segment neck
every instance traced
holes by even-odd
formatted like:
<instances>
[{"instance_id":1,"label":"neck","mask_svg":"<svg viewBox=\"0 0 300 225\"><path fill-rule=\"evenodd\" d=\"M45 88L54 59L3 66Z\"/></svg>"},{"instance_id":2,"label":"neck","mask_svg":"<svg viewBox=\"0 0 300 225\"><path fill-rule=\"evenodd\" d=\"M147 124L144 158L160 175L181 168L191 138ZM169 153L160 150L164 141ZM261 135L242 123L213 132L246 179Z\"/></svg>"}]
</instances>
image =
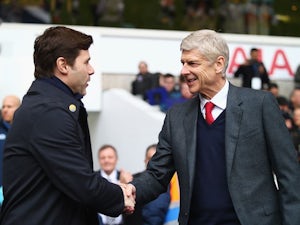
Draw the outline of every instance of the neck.
<instances>
[{"instance_id":1,"label":"neck","mask_svg":"<svg viewBox=\"0 0 300 225\"><path fill-rule=\"evenodd\" d=\"M226 81L226 80L223 76L223 79L220 79L218 83L217 81L213 86L209 86L209 88L200 93L204 98L209 100L213 98L224 86Z\"/></svg>"}]
</instances>

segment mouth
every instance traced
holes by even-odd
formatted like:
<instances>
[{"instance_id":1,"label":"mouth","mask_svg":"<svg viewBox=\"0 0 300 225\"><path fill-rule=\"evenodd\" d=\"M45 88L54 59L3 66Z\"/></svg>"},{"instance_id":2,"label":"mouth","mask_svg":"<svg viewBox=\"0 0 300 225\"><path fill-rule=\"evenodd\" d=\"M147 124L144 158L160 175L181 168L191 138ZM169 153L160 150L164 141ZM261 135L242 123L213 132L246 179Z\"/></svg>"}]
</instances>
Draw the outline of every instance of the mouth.
<instances>
[{"instance_id":1,"label":"mouth","mask_svg":"<svg viewBox=\"0 0 300 225\"><path fill-rule=\"evenodd\" d=\"M187 84L190 85L192 85L193 82L197 80L197 78L195 77L189 77L191 78L186 77L185 79Z\"/></svg>"}]
</instances>

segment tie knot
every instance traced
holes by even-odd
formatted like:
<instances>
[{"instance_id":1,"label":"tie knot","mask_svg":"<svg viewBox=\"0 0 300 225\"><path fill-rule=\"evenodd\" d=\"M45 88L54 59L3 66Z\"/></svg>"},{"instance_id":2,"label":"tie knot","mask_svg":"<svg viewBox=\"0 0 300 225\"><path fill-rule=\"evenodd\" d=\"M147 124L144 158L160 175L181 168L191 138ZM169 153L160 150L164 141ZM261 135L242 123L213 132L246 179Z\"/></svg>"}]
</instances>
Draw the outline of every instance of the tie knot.
<instances>
[{"instance_id":1,"label":"tie knot","mask_svg":"<svg viewBox=\"0 0 300 225\"><path fill-rule=\"evenodd\" d=\"M205 107L206 111L207 111L211 112L215 105L211 102L207 102L205 105Z\"/></svg>"}]
</instances>

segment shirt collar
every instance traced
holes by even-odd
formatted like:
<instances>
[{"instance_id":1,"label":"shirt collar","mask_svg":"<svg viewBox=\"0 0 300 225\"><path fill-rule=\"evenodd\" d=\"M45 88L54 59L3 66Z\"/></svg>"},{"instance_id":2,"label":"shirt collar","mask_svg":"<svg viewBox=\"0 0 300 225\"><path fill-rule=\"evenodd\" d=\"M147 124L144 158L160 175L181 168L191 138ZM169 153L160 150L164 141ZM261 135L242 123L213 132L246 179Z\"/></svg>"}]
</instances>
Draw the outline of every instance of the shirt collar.
<instances>
[{"instance_id":1,"label":"shirt collar","mask_svg":"<svg viewBox=\"0 0 300 225\"><path fill-rule=\"evenodd\" d=\"M208 101L211 101L214 105L223 110L225 110L227 103L227 99L229 88L229 83L227 79L226 78L225 84L219 92L210 100L206 99L200 94L199 93L200 99L200 105L201 109L203 109L205 105Z\"/></svg>"},{"instance_id":2,"label":"shirt collar","mask_svg":"<svg viewBox=\"0 0 300 225\"><path fill-rule=\"evenodd\" d=\"M113 183L116 183L117 179L117 170L113 170L111 174L110 175L106 174L102 169L101 172L101 176Z\"/></svg>"}]
</instances>

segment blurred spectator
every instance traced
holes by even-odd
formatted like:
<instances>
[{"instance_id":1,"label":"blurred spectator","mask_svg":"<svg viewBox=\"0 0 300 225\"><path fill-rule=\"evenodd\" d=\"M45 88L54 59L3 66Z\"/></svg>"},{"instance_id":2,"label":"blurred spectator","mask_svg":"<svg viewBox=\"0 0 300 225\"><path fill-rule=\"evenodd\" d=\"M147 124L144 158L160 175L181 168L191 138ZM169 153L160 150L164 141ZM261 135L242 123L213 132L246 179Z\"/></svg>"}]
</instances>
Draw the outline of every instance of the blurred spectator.
<instances>
[{"instance_id":1,"label":"blurred spectator","mask_svg":"<svg viewBox=\"0 0 300 225\"><path fill-rule=\"evenodd\" d=\"M135 210L135 212L131 215L125 215L124 218L124 224L127 225L163 225L165 220L166 215L169 208L170 202L170 193L168 189L166 192L161 194L154 200L143 206L139 205L136 205ZM156 144L154 144L147 147L144 161L146 166L156 152ZM140 173L134 174L134 178L138 177ZM126 183L132 181L130 180L126 180Z\"/></svg>"},{"instance_id":2,"label":"blurred spectator","mask_svg":"<svg viewBox=\"0 0 300 225\"><path fill-rule=\"evenodd\" d=\"M295 87L291 93L290 98L290 108L292 111L296 108L299 108L300 106L300 87L296 87L296 89Z\"/></svg>"},{"instance_id":3,"label":"blurred spectator","mask_svg":"<svg viewBox=\"0 0 300 225\"><path fill-rule=\"evenodd\" d=\"M285 123L289 131L292 131L294 127L294 123L291 112L290 111L288 99L283 96L279 96L277 97L276 97L279 107L282 113L283 117L285 121Z\"/></svg>"},{"instance_id":4,"label":"blurred spectator","mask_svg":"<svg viewBox=\"0 0 300 225\"><path fill-rule=\"evenodd\" d=\"M299 161L300 163L300 109L298 106L296 109L295 107L293 114L293 118L295 126L293 130L292 129L291 134L295 148L296 152L297 151Z\"/></svg>"},{"instance_id":5,"label":"blurred spectator","mask_svg":"<svg viewBox=\"0 0 300 225\"><path fill-rule=\"evenodd\" d=\"M249 34L254 34L269 35L270 33L270 25L275 22L275 15L274 10L270 1L266 0L259 1L251 0L252 1L248 1L246 8L247 18L246 16L247 32Z\"/></svg>"},{"instance_id":6,"label":"blurred spectator","mask_svg":"<svg viewBox=\"0 0 300 225\"><path fill-rule=\"evenodd\" d=\"M123 22L123 17L125 5L123 0L98 0L98 1L93 9L94 23L96 25L110 25L117 24L121 25Z\"/></svg>"},{"instance_id":7,"label":"blurred spectator","mask_svg":"<svg viewBox=\"0 0 300 225\"><path fill-rule=\"evenodd\" d=\"M162 81L160 87L151 89L146 93L149 104L154 105L159 105L161 111L165 112L174 104L181 101L181 94L178 88L175 77L173 74L168 73L164 75L163 76Z\"/></svg>"},{"instance_id":8,"label":"blurred spectator","mask_svg":"<svg viewBox=\"0 0 300 225\"><path fill-rule=\"evenodd\" d=\"M300 87L300 64L299 64L295 72L294 77L294 86L296 87Z\"/></svg>"},{"instance_id":9,"label":"blurred spectator","mask_svg":"<svg viewBox=\"0 0 300 225\"><path fill-rule=\"evenodd\" d=\"M14 1L0 1L0 20L3 20L4 22L35 23L50 23L51 21L50 10L48 1L32 1L26 2L22 1L18 1L12 0Z\"/></svg>"},{"instance_id":10,"label":"blurred spectator","mask_svg":"<svg viewBox=\"0 0 300 225\"><path fill-rule=\"evenodd\" d=\"M0 123L0 189L1 187L0 196L0 204L1 206L3 200L2 187L2 171L3 153L3 149L6 138L6 136L12 124L15 111L17 110L21 103L20 99L16 96L12 95L7 95L9 96L5 96L2 102L1 116Z\"/></svg>"},{"instance_id":11,"label":"blurred spectator","mask_svg":"<svg viewBox=\"0 0 300 225\"><path fill-rule=\"evenodd\" d=\"M185 3L185 13L183 21L183 25L186 30L197 30L201 28L211 28L211 29L215 28L215 23L214 8L213 1L209 0L186 0Z\"/></svg>"},{"instance_id":12,"label":"blurred spectator","mask_svg":"<svg viewBox=\"0 0 300 225\"><path fill-rule=\"evenodd\" d=\"M147 97L146 95L146 92L157 85L158 85L158 80L157 75L154 75L149 72L147 63L145 61L141 61L138 65L138 73L136 76L135 80L132 82L131 87L131 92L133 95L137 95L142 97L145 101Z\"/></svg>"},{"instance_id":13,"label":"blurred spectator","mask_svg":"<svg viewBox=\"0 0 300 225\"><path fill-rule=\"evenodd\" d=\"M220 5L217 10L218 10L218 28L220 28L222 32L231 33L239 33L243 34L246 33L245 14L245 4L243 1L235 0L220 0Z\"/></svg>"},{"instance_id":14,"label":"blurred spectator","mask_svg":"<svg viewBox=\"0 0 300 225\"><path fill-rule=\"evenodd\" d=\"M259 59L259 50L256 48L252 48L250 51L250 59L246 60L246 62L238 67L234 74L234 77L242 77L242 85L243 87L247 87L255 89L260 89L267 90L270 82L268 73L263 63Z\"/></svg>"},{"instance_id":15,"label":"blurred spectator","mask_svg":"<svg viewBox=\"0 0 300 225\"><path fill-rule=\"evenodd\" d=\"M268 88L268 92L269 91L276 97L280 96L279 95L279 88L277 84L278 83L270 83Z\"/></svg>"},{"instance_id":16,"label":"blurred spectator","mask_svg":"<svg viewBox=\"0 0 300 225\"><path fill-rule=\"evenodd\" d=\"M123 170L117 170L116 165L117 167L118 156L117 151L115 147L111 145L102 145L98 151L98 159L100 167L100 171L98 172L102 175L101 176L105 178L112 183L119 184L121 179L124 180L128 180L132 179L132 175L129 173ZM99 221L100 225L114 225L123 224L123 220L122 215L121 215L117 217L110 217L103 214L99 214Z\"/></svg>"},{"instance_id":17,"label":"blurred spectator","mask_svg":"<svg viewBox=\"0 0 300 225\"><path fill-rule=\"evenodd\" d=\"M1 1L0 4L0 17L1 21L6 22L22 22L22 8L18 2L16 1Z\"/></svg>"},{"instance_id":18,"label":"blurred spectator","mask_svg":"<svg viewBox=\"0 0 300 225\"><path fill-rule=\"evenodd\" d=\"M175 5L174 0L160 0L161 14L162 14L160 19L162 24L166 24L172 26L174 21L175 15Z\"/></svg>"},{"instance_id":19,"label":"blurred spectator","mask_svg":"<svg viewBox=\"0 0 300 225\"><path fill-rule=\"evenodd\" d=\"M180 194L178 177L177 173L175 173L172 178L170 184L170 194L171 200L170 204L169 209L166 216L164 225L178 225L178 221L180 202Z\"/></svg>"}]
</instances>

